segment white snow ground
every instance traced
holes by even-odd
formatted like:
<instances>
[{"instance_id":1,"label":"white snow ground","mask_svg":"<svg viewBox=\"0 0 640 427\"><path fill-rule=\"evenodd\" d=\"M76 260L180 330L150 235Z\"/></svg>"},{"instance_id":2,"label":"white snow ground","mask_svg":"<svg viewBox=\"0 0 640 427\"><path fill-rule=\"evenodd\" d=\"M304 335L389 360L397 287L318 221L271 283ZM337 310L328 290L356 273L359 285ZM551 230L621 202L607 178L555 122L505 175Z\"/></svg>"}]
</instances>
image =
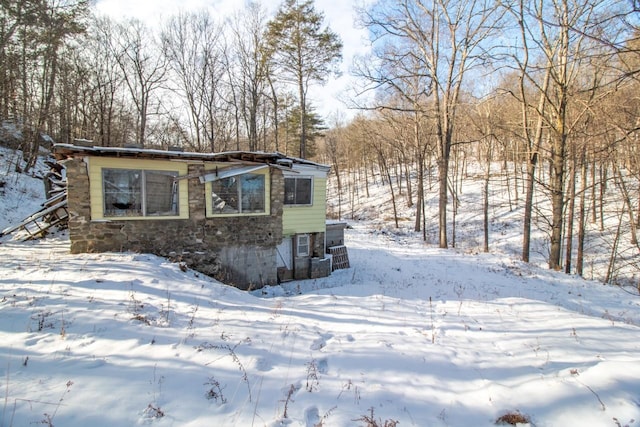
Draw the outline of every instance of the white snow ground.
<instances>
[{"instance_id":1,"label":"white snow ground","mask_svg":"<svg viewBox=\"0 0 640 427\"><path fill-rule=\"evenodd\" d=\"M490 426L504 413L517 412L528 417L533 426L640 426L640 297L615 286L608 286L526 264L505 255L434 249L410 233L389 231L369 222L353 222L345 234L352 268L334 272L330 278L293 282L247 294L157 257L144 254L68 254L68 236L63 232L35 242L20 242L6 238L0 242L0 371L2 404L0 426L52 425L57 426L367 426L366 418L373 418L379 427L397 420L400 426ZM16 201L13 190L2 195L1 204L19 207L38 200Z\"/></svg>"}]
</instances>

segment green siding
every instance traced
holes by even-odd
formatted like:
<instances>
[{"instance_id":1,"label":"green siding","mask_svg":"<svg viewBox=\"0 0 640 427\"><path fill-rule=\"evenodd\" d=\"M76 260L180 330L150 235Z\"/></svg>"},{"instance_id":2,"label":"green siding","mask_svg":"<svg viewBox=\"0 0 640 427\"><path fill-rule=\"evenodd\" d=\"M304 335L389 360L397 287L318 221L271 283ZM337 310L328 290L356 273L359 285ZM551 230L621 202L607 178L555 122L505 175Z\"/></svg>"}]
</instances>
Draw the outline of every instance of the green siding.
<instances>
[{"instance_id":1,"label":"green siding","mask_svg":"<svg viewBox=\"0 0 640 427\"><path fill-rule=\"evenodd\" d=\"M313 206L289 206L285 205L283 209L283 235L286 236L303 233L325 232L326 224L326 178L321 178L315 177L313 185L314 192L313 195Z\"/></svg>"}]
</instances>

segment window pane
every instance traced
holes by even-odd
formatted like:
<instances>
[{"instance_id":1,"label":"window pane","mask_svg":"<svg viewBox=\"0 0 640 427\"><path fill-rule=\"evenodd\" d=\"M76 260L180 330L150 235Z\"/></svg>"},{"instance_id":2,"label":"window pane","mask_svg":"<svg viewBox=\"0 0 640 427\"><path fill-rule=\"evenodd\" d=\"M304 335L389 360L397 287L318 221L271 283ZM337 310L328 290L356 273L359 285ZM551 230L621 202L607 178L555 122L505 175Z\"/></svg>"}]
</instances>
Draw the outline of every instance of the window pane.
<instances>
[{"instance_id":1,"label":"window pane","mask_svg":"<svg viewBox=\"0 0 640 427\"><path fill-rule=\"evenodd\" d=\"M294 178L285 178L285 186L284 203L287 204L295 204L295 189L296 179Z\"/></svg>"},{"instance_id":2,"label":"window pane","mask_svg":"<svg viewBox=\"0 0 640 427\"><path fill-rule=\"evenodd\" d=\"M297 256L309 256L309 235L298 235L297 238Z\"/></svg>"},{"instance_id":3,"label":"window pane","mask_svg":"<svg viewBox=\"0 0 640 427\"><path fill-rule=\"evenodd\" d=\"M265 212L265 176L257 174L245 174L240 177L242 186L241 190L242 196L242 212L248 213L249 212Z\"/></svg>"},{"instance_id":4,"label":"window pane","mask_svg":"<svg viewBox=\"0 0 640 427\"><path fill-rule=\"evenodd\" d=\"M141 195L141 170L112 169L103 169L104 212L104 217L115 216L142 216Z\"/></svg>"},{"instance_id":5,"label":"window pane","mask_svg":"<svg viewBox=\"0 0 640 427\"><path fill-rule=\"evenodd\" d=\"M285 178L285 197L284 203L287 205L312 205L312 178L304 177L306 178Z\"/></svg>"},{"instance_id":6,"label":"window pane","mask_svg":"<svg viewBox=\"0 0 640 427\"><path fill-rule=\"evenodd\" d=\"M237 181L238 177L230 177L228 178L220 179L212 182L212 204L214 213L238 213L238 188Z\"/></svg>"},{"instance_id":7,"label":"window pane","mask_svg":"<svg viewBox=\"0 0 640 427\"><path fill-rule=\"evenodd\" d=\"M297 178L296 181L296 204L302 204L307 205L311 204L311 179L307 178Z\"/></svg>"},{"instance_id":8,"label":"window pane","mask_svg":"<svg viewBox=\"0 0 640 427\"><path fill-rule=\"evenodd\" d=\"M178 176L175 172L153 171L144 171L145 179L146 215L177 215L177 182L174 181L174 176Z\"/></svg>"}]
</instances>

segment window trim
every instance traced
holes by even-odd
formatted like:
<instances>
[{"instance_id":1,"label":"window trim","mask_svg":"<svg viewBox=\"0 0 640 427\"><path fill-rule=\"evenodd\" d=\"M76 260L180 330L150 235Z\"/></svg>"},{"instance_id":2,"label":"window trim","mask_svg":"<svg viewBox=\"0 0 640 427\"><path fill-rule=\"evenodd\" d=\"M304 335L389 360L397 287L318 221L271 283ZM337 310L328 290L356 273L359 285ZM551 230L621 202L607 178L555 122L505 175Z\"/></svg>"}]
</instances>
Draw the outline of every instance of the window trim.
<instances>
[{"instance_id":1,"label":"window trim","mask_svg":"<svg viewBox=\"0 0 640 427\"><path fill-rule=\"evenodd\" d=\"M270 171L269 166L265 164L236 167L229 167L226 165L206 165L206 174L199 179L205 183L205 191L206 217L210 218L233 217L266 216L270 215L271 209L271 188ZM264 175L264 212L237 212L219 213L214 211L212 198L213 190L213 182L217 180L222 179L241 176L246 174L255 175ZM239 189L239 197L241 197L241 189ZM239 198L239 203L241 206L241 201Z\"/></svg>"},{"instance_id":2,"label":"window trim","mask_svg":"<svg viewBox=\"0 0 640 427\"><path fill-rule=\"evenodd\" d=\"M310 180L310 193L309 197L310 201L309 203L287 203L287 195L285 190L284 195L283 205L286 207L310 207L314 205L314 199L315 181L313 175L302 175L298 176L284 176L284 185L286 190L286 180L295 180L297 186L297 180ZM296 193L294 189L294 198Z\"/></svg>"},{"instance_id":3,"label":"window trim","mask_svg":"<svg viewBox=\"0 0 640 427\"><path fill-rule=\"evenodd\" d=\"M310 257L311 253L311 241L310 234L296 234L296 257ZM300 248L302 246L306 246L306 251L301 251ZM301 244L301 240L306 240L306 244Z\"/></svg>"},{"instance_id":4,"label":"window trim","mask_svg":"<svg viewBox=\"0 0 640 427\"><path fill-rule=\"evenodd\" d=\"M182 178L188 175L188 163L174 160L159 160L97 156L86 156L81 160L87 165L87 175L89 187L89 202L90 216L88 220L95 222L126 221L163 221L189 218L189 189L187 180ZM150 216L120 217L104 216L103 184L102 169L142 169L152 171L173 171L178 172L177 186L178 214L169 216Z\"/></svg>"}]
</instances>

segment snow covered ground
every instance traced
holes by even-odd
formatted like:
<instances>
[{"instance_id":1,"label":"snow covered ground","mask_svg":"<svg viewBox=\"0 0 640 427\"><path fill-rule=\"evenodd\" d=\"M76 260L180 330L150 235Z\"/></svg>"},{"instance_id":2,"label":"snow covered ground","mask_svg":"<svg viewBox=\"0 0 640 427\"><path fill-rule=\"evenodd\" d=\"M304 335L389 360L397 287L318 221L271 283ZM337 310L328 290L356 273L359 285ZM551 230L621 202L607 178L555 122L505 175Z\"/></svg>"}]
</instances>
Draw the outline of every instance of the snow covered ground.
<instances>
[{"instance_id":1,"label":"snow covered ground","mask_svg":"<svg viewBox=\"0 0 640 427\"><path fill-rule=\"evenodd\" d=\"M0 246L0 332L0 375L4 397L0 425L113 426L149 425L168 426L367 426L367 416L380 424L397 420L401 426L490 426L504 413L518 411L536 426L603 426L640 424L640 299L623 290L544 270L495 255L471 255L435 249L372 231L363 223L346 232L352 267L320 280L294 282L249 294L221 284L156 257L143 254L68 254L68 240L64 234L31 243L4 241Z\"/></svg>"},{"instance_id":2,"label":"snow covered ground","mask_svg":"<svg viewBox=\"0 0 640 427\"><path fill-rule=\"evenodd\" d=\"M329 278L294 282L247 293L225 285L157 257L145 254L68 254L69 242L65 231L35 242L19 242L6 237L0 241L0 393L2 400L0 426L54 425L66 426L394 426L490 426L505 414L521 414L533 426L639 426L640 414L640 297L628 288L604 285L523 263L503 252L484 254L470 248L439 250L403 228L398 230L370 221L352 221L345 234L352 268L334 272ZM34 194L42 182L16 179L16 189L4 192L0 205L14 206L1 214L25 217L43 201ZM502 236L503 244L517 244L507 231Z\"/></svg>"}]
</instances>

